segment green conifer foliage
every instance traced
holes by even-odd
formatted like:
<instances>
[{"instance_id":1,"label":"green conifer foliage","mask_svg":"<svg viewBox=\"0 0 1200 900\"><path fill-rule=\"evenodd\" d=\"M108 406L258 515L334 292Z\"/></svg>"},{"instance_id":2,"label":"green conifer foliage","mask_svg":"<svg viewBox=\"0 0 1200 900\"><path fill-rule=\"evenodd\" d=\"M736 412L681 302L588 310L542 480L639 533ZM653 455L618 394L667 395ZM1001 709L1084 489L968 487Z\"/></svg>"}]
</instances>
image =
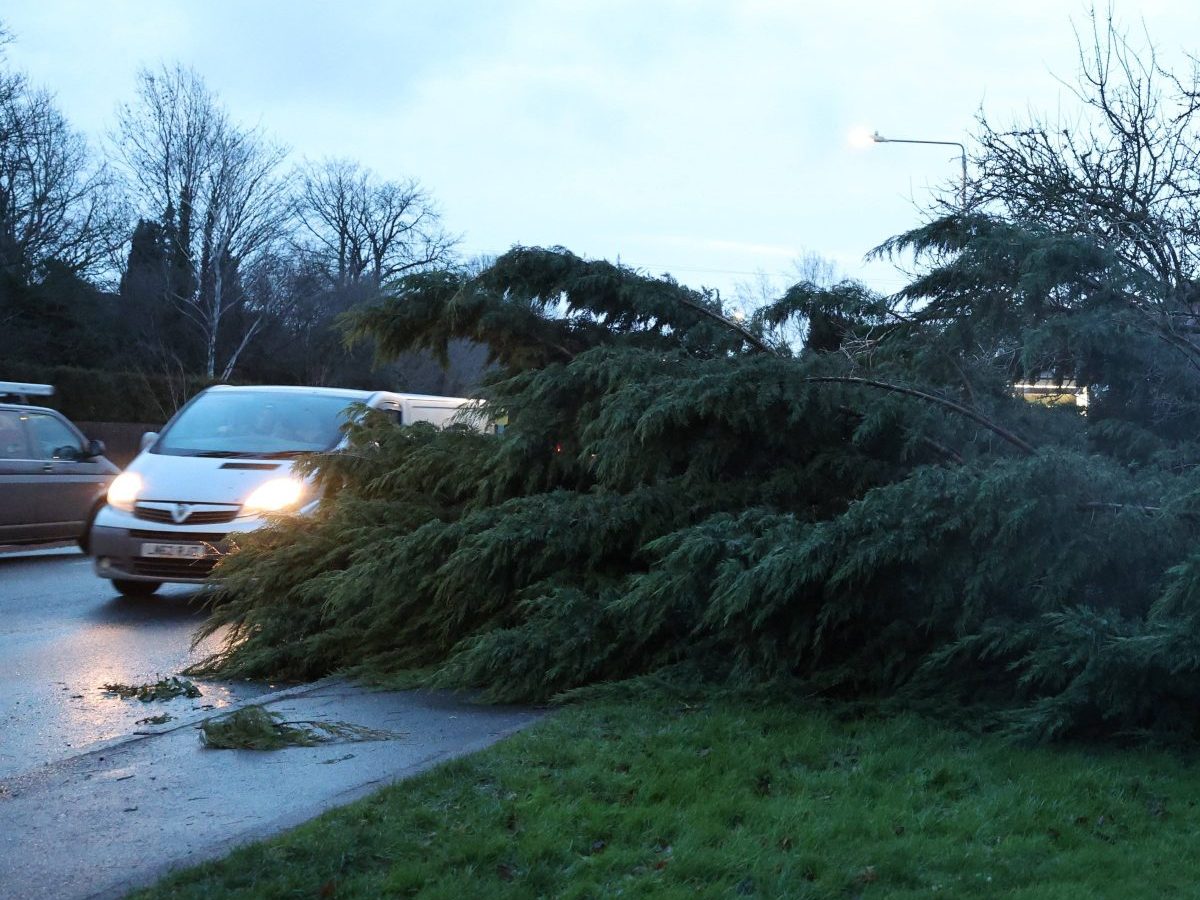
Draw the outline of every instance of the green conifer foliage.
<instances>
[{"instance_id":1,"label":"green conifer foliage","mask_svg":"<svg viewBox=\"0 0 1200 900\"><path fill-rule=\"evenodd\" d=\"M803 283L743 323L724 316L718 298L562 250L517 248L474 277L442 272L411 276L386 302L351 315L347 328L388 356L419 348L444 353L451 339L468 338L488 345L495 366L482 392L486 419L506 421L502 434L416 425L400 430L369 417L353 430L351 451L311 460L328 498L311 519L281 519L222 562L208 633L229 626L227 650L205 667L225 674L309 678L344 669L382 675L417 669L433 684L481 688L494 699L541 700L591 685L669 674L733 686L786 681L836 696L879 696L950 709L1039 738L1085 733L1171 732L1194 736L1200 685L1198 615L1200 490L1196 360L1144 306L1170 298L1096 242L972 215L953 215L893 241L885 251L913 250L929 261L928 273L889 301L849 282L825 290ZM1033 405L1014 396L1013 382L1041 376L1086 384L1094 400L1085 417L1073 406ZM805 348L786 345L778 328L795 317L811 323Z\"/></svg>"}]
</instances>

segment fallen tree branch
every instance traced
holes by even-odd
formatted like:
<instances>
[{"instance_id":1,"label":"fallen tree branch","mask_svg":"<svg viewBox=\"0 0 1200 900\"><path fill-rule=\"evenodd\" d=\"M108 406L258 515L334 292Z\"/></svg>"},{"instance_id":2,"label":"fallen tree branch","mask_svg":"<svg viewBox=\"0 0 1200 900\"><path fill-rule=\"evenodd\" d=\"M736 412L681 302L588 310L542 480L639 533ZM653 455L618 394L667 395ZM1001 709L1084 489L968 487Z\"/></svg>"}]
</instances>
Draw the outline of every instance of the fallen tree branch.
<instances>
[{"instance_id":1,"label":"fallen tree branch","mask_svg":"<svg viewBox=\"0 0 1200 900\"><path fill-rule=\"evenodd\" d=\"M1014 433L992 421L975 410L944 398L915 389L876 380L850 376L810 376L803 379L806 383L831 383L867 386L923 400L943 407L966 417L991 431L1026 454L1031 456L1036 452L1034 447Z\"/></svg>"},{"instance_id":2,"label":"fallen tree branch","mask_svg":"<svg viewBox=\"0 0 1200 900\"><path fill-rule=\"evenodd\" d=\"M757 350L775 355L779 355L774 349L744 326L720 313L681 295L680 301L691 308L725 325L739 335Z\"/></svg>"},{"instance_id":3,"label":"fallen tree branch","mask_svg":"<svg viewBox=\"0 0 1200 900\"><path fill-rule=\"evenodd\" d=\"M1162 507L1137 504L1130 504L1100 501L1081 502L1078 507L1081 511L1096 510L1115 511L1132 510L1147 513L1160 513L1164 511Z\"/></svg>"}]
</instances>

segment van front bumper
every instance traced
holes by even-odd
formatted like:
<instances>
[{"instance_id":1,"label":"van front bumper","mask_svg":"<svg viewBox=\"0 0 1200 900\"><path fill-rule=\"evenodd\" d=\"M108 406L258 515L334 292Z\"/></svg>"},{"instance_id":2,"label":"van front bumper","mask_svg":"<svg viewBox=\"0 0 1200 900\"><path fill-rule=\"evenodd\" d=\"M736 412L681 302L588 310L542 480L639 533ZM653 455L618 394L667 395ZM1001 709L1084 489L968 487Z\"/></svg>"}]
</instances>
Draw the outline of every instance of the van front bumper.
<instances>
[{"instance_id":1,"label":"van front bumper","mask_svg":"<svg viewBox=\"0 0 1200 900\"><path fill-rule=\"evenodd\" d=\"M231 533L252 531L266 524L264 519L253 517L240 518L227 529L200 526L174 525L139 520L131 514L106 506L97 516L90 533L89 552L93 558L94 572L102 578L137 581L203 584L215 565L232 548ZM152 545L183 545L202 549L203 557L170 557L146 555Z\"/></svg>"}]
</instances>

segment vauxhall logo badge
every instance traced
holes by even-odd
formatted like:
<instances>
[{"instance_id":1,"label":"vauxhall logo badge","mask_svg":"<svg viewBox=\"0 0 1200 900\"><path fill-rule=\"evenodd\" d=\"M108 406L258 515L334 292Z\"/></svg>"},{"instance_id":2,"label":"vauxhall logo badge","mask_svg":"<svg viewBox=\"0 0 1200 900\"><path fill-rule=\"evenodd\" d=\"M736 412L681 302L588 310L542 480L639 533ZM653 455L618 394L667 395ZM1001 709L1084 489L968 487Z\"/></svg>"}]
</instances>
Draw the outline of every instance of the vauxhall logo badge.
<instances>
[{"instance_id":1,"label":"vauxhall logo badge","mask_svg":"<svg viewBox=\"0 0 1200 900\"><path fill-rule=\"evenodd\" d=\"M192 506L184 503L177 503L171 512L172 519L175 524L182 524L188 519L192 511Z\"/></svg>"}]
</instances>

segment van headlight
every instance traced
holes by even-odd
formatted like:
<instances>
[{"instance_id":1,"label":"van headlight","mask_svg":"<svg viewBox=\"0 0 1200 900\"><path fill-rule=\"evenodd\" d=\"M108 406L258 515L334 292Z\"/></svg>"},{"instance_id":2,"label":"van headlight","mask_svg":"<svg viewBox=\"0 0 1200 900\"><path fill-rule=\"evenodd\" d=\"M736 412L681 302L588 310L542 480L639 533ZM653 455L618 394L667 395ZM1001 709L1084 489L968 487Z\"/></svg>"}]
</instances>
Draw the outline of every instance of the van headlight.
<instances>
[{"instance_id":1,"label":"van headlight","mask_svg":"<svg viewBox=\"0 0 1200 900\"><path fill-rule=\"evenodd\" d=\"M287 477L271 480L261 485L252 492L243 505L243 514L250 514L276 512L288 510L298 506L306 494L306 483L299 479Z\"/></svg>"},{"instance_id":2,"label":"van headlight","mask_svg":"<svg viewBox=\"0 0 1200 900\"><path fill-rule=\"evenodd\" d=\"M131 511L135 501L143 486L142 479L134 472L124 472L116 477L109 487L106 500L109 505L122 510Z\"/></svg>"}]
</instances>

